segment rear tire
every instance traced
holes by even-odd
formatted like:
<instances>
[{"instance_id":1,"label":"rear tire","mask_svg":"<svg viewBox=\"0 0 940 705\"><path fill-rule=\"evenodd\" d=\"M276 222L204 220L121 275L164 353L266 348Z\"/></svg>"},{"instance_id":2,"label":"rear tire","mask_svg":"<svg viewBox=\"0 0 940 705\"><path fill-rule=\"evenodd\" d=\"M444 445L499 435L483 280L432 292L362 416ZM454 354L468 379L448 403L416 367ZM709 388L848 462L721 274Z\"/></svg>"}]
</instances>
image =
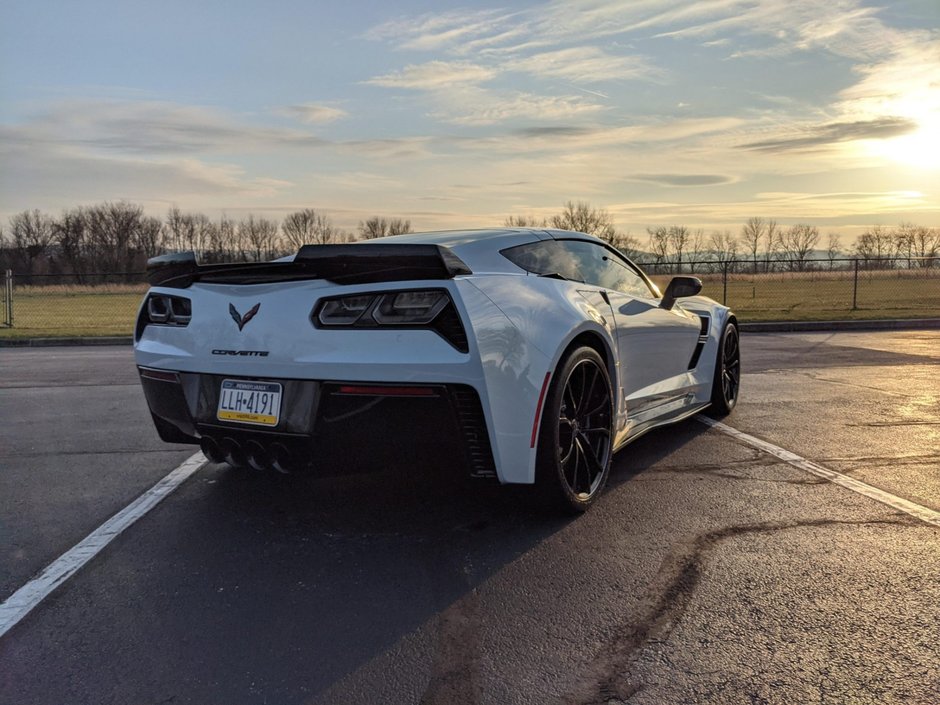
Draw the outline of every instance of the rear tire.
<instances>
[{"instance_id":1,"label":"rear tire","mask_svg":"<svg viewBox=\"0 0 940 705\"><path fill-rule=\"evenodd\" d=\"M608 479L612 455L613 399L611 384L605 363L594 349L587 347L580 347L573 350L563 359L555 373L542 412L536 460L536 490L543 504L551 511L573 514L585 512L601 493Z\"/></svg>"},{"instance_id":2,"label":"rear tire","mask_svg":"<svg viewBox=\"0 0 940 705\"><path fill-rule=\"evenodd\" d=\"M740 390L740 351L738 327L733 321L729 321L725 326L722 333L716 358L711 397L711 406L708 411L709 415L716 417L722 417L730 414L737 403Z\"/></svg>"}]
</instances>

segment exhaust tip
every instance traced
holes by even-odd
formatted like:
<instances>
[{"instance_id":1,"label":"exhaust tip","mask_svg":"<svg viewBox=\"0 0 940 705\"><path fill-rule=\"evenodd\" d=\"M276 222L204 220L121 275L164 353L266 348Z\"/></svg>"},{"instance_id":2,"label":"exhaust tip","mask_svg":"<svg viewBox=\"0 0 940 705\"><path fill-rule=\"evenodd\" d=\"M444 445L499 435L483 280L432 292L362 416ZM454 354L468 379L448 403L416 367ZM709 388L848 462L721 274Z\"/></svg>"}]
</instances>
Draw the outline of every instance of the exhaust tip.
<instances>
[{"instance_id":1,"label":"exhaust tip","mask_svg":"<svg viewBox=\"0 0 940 705\"><path fill-rule=\"evenodd\" d=\"M247 461L244 453L239 443L234 439L230 437L225 437L220 444L220 451L223 455L226 462L234 467L246 467Z\"/></svg>"},{"instance_id":2,"label":"exhaust tip","mask_svg":"<svg viewBox=\"0 0 940 705\"><path fill-rule=\"evenodd\" d=\"M209 436L203 436L200 442L200 449L209 461L213 463L220 463L225 462L226 458L217 441Z\"/></svg>"},{"instance_id":3,"label":"exhaust tip","mask_svg":"<svg viewBox=\"0 0 940 705\"><path fill-rule=\"evenodd\" d=\"M264 447L256 441L251 440L245 443L244 448L244 453L250 466L256 470L264 470L270 466L268 454Z\"/></svg>"},{"instance_id":4,"label":"exhaust tip","mask_svg":"<svg viewBox=\"0 0 940 705\"><path fill-rule=\"evenodd\" d=\"M292 453L286 446L280 443L274 443L271 449L271 467L282 474L290 474L296 465L296 462Z\"/></svg>"}]
</instances>

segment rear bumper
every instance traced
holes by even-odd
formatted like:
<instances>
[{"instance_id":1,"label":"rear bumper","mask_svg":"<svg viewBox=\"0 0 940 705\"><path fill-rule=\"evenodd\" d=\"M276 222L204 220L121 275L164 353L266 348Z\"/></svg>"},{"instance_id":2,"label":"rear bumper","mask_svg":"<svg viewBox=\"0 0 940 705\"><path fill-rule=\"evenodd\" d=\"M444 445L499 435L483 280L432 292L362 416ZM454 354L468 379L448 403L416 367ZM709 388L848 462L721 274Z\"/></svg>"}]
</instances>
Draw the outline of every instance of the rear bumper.
<instances>
[{"instance_id":1,"label":"rear bumper","mask_svg":"<svg viewBox=\"0 0 940 705\"><path fill-rule=\"evenodd\" d=\"M320 380L264 378L282 385L280 416L276 427L264 428L216 418L222 379L253 379L202 373L178 372L140 367L141 384L160 437L167 442L200 444L211 460L279 469L298 469L317 465L317 459L330 455L355 462L358 453L373 447L375 453L387 452L396 443L426 444L430 446L461 448L458 459L474 477L496 477L495 463L479 395L472 386L461 384L414 384Z\"/></svg>"}]
</instances>

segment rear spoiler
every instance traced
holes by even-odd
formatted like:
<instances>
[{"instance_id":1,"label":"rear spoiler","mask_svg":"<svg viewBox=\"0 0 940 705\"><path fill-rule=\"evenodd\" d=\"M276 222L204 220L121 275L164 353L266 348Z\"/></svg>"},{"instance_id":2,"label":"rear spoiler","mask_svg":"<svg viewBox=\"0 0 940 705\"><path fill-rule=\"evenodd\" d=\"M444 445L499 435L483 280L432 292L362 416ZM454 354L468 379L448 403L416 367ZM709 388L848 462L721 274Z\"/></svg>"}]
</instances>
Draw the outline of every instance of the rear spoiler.
<instances>
[{"instance_id":1,"label":"rear spoiler","mask_svg":"<svg viewBox=\"0 0 940 705\"><path fill-rule=\"evenodd\" d=\"M357 284L415 280L440 280L473 273L449 248L435 244L406 243L396 244L362 243L361 244L303 245L292 261L259 262L199 265L193 252L170 254L149 259L147 265L147 278L150 285L178 288L186 288L196 281L232 284L248 284L311 279L323 279L339 284Z\"/></svg>"}]
</instances>

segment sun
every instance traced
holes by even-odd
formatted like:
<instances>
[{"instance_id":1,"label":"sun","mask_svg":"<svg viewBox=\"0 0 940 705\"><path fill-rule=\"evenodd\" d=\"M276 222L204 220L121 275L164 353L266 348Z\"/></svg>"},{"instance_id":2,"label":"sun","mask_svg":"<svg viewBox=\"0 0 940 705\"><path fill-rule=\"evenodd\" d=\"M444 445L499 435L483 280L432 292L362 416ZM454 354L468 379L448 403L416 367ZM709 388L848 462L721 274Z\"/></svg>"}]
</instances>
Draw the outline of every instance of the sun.
<instances>
[{"instance_id":1,"label":"sun","mask_svg":"<svg viewBox=\"0 0 940 705\"><path fill-rule=\"evenodd\" d=\"M875 154L904 165L921 169L940 170L940 117L926 122L922 122L919 128L914 132L887 140L874 141L870 147Z\"/></svg>"}]
</instances>

